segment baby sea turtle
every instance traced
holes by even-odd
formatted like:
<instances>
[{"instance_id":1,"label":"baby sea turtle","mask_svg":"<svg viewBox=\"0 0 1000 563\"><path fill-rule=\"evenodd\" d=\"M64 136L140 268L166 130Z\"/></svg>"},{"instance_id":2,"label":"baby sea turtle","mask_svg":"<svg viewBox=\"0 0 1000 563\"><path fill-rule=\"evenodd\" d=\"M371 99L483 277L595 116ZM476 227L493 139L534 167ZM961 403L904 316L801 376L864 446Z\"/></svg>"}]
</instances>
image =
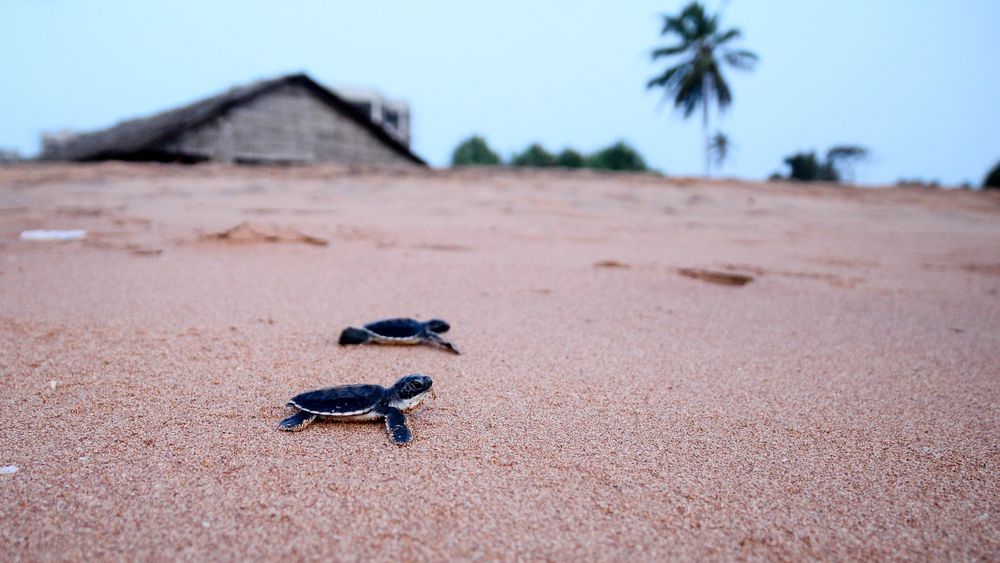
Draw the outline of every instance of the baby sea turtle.
<instances>
[{"instance_id":1,"label":"baby sea turtle","mask_svg":"<svg viewBox=\"0 0 1000 563\"><path fill-rule=\"evenodd\" d=\"M446 349L456 354L461 354L454 345L439 335L446 332L451 328L447 322L439 319L434 319L424 322L407 318L395 318L368 323L363 328L347 327L340 335L339 344L344 345L370 343L403 345L428 344Z\"/></svg>"},{"instance_id":2,"label":"baby sea turtle","mask_svg":"<svg viewBox=\"0 0 1000 563\"><path fill-rule=\"evenodd\" d=\"M406 423L404 412L415 407L431 389L432 381L430 377L420 374L412 374L401 378L390 388L374 385L346 385L315 390L299 394L292 398L287 405L299 410L279 423L279 429L287 431L300 431L318 418L349 421L385 419L388 433L394 444L403 445L411 441L412 434Z\"/></svg>"}]
</instances>

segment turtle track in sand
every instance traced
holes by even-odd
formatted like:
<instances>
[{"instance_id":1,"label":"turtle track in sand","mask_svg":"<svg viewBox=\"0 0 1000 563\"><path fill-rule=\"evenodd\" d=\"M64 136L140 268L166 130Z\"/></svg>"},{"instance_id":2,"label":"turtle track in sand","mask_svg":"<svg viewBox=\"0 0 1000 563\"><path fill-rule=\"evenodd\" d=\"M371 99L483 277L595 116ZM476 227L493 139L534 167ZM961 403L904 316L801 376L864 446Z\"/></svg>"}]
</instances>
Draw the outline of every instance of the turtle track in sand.
<instances>
[{"instance_id":1,"label":"turtle track in sand","mask_svg":"<svg viewBox=\"0 0 1000 563\"><path fill-rule=\"evenodd\" d=\"M207 234L200 238L204 241L220 241L237 244L296 242L319 246L327 246L330 242L323 238L305 234L293 228L267 224L260 224L245 221L228 229Z\"/></svg>"}]
</instances>

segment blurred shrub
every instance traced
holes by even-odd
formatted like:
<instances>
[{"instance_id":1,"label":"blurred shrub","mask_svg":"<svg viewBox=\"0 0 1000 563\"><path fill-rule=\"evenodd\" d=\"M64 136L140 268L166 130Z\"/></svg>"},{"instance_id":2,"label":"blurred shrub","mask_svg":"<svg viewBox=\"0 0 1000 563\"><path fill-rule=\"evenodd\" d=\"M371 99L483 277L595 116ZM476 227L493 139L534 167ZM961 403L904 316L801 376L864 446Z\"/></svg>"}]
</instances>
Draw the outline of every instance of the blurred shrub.
<instances>
[{"instance_id":1,"label":"blurred shrub","mask_svg":"<svg viewBox=\"0 0 1000 563\"><path fill-rule=\"evenodd\" d=\"M516 167L529 167L533 168L558 167L575 169L586 168L614 171L645 171L649 170L644 160L637 150L621 140L590 155L584 155L572 148L565 148L557 156L551 153L538 143L532 143L523 152L517 153L510 159L510 165ZM490 148L481 136L472 136L458 145L452 154L452 166L494 166L502 163L498 154Z\"/></svg>"},{"instance_id":2,"label":"blurred shrub","mask_svg":"<svg viewBox=\"0 0 1000 563\"><path fill-rule=\"evenodd\" d=\"M521 153L514 155L511 161L512 166L519 167L550 167L556 165L556 158L539 144L533 143Z\"/></svg>"},{"instance_id":3,"label":"blurred shrub","mask_svg":"<svg viewBox=\"0 0 1000 563\"><path fill-rule=\"evenodd\" d=\"M472 136L458 145L454 151L452 157L452 167L467 166L495 166L501 163L499 155L489 147L485 140L479 136Z\"/></svg>"},{"instance_id":4,"label":"blurred shrub","mask_svg":"<svg viewBox=\"0 0 1000 563\"><path fill-rule=\"evenodd\" d=\"M805 182L822 181L828 181L835 182L840 181L836 171L829 162L820 162L813 151L806 153L796 153L785 158L784 163L789 166L790 170L788 178L793 180Z\"/></svg>"},{"instance_id":5,"label":"blurred shrub","mask_svg":"<svg viewBox=\"0 0 1000 563\"><path fill-rule=\"evenodd\" d=\"M938 180L934 179L928 181L920 178L902 178L896 181L896 186L901 187L937 188L941 186Z\"/></svg>"},{"instance_id":6,"label":"blurred shrub","mask_svg":"<svg viewBox=\"0 0 1000 563\"><path fill-rule=\"evenodd\" d=\"M623 171L644 171L648 169L641 155L633 148L622 141L616 143L593 154L586 158L586 167L602 170Z\"/></svg>"},{"instance_id":7,"label":"blurred shrub","mask_svg":"<svg viewBox=\"0 0 1000 563\"><path fill-rule=\"evenodd\" d=\"M565 168L581 168L585 166L585 159L583 155L572 149L566 147L556 158L556 165Z\"/></svg>"}]
</instances>

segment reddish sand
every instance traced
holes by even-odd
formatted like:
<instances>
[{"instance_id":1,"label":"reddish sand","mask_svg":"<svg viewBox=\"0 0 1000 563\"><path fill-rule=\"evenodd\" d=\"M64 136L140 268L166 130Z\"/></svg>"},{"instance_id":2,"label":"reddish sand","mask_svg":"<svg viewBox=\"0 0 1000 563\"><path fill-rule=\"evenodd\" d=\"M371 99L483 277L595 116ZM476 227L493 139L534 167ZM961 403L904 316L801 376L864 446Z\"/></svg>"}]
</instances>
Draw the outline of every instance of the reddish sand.
<instances>
[{"instance_id":1,"label":"reddish sand","mask_svg":"<svg viewBox=\"0 0 1000 563\"><path fill-rule=\"evenodd\" d=\"M30 166L0 168L0 467L17 466L0 473L0 552L9 560L437 559L816 558L999 559L1000 542L1000 199L996 195L915 189L870 190L572 173L456 172L383 173L327 168L170 167L110 164L78 167ZM318 423L298 434L277 432L289 396L311 388L351 382L389 383L412 371L432 375L437 395L411 414L412 445L392 446L382 425ZM338 347L337 334L345 326L398 314L448 319L461 357L430 348ZM86 241L51 243L18 241L20 230L87 228Z\"/></svg>"}]
</instances>

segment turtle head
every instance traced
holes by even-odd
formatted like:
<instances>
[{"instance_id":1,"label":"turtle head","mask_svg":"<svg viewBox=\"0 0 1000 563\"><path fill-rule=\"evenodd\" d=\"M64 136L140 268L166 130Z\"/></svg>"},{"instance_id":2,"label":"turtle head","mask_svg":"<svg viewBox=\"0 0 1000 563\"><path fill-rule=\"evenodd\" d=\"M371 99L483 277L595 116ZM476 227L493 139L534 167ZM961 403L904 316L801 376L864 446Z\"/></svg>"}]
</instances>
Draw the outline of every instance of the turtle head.
<instances>
[{"instance_id":1,"label":"turtle head","mask_svg":"<svg viewBox=\"0 0 1000 563\"><path fill-rule=\"evenodd\" d=\"M427 320L426 325L432 332L440 334L444 333L450 330L450 325L446 321L439 319L432 319L428 321Z\"/></svg>"},{"instance_id":2,"label":"turtle head","mask_svg":"<svg viewBox=\"0 0 1000 563\"><path fill-rule=\"evenodd\" d=\"M431 390L432 384L431 378L425 375L419 374L411 374L400 379L390 388L393 395L392 405L401 409L406 409L416 405Z\"/></svg>"}]
</instances>

